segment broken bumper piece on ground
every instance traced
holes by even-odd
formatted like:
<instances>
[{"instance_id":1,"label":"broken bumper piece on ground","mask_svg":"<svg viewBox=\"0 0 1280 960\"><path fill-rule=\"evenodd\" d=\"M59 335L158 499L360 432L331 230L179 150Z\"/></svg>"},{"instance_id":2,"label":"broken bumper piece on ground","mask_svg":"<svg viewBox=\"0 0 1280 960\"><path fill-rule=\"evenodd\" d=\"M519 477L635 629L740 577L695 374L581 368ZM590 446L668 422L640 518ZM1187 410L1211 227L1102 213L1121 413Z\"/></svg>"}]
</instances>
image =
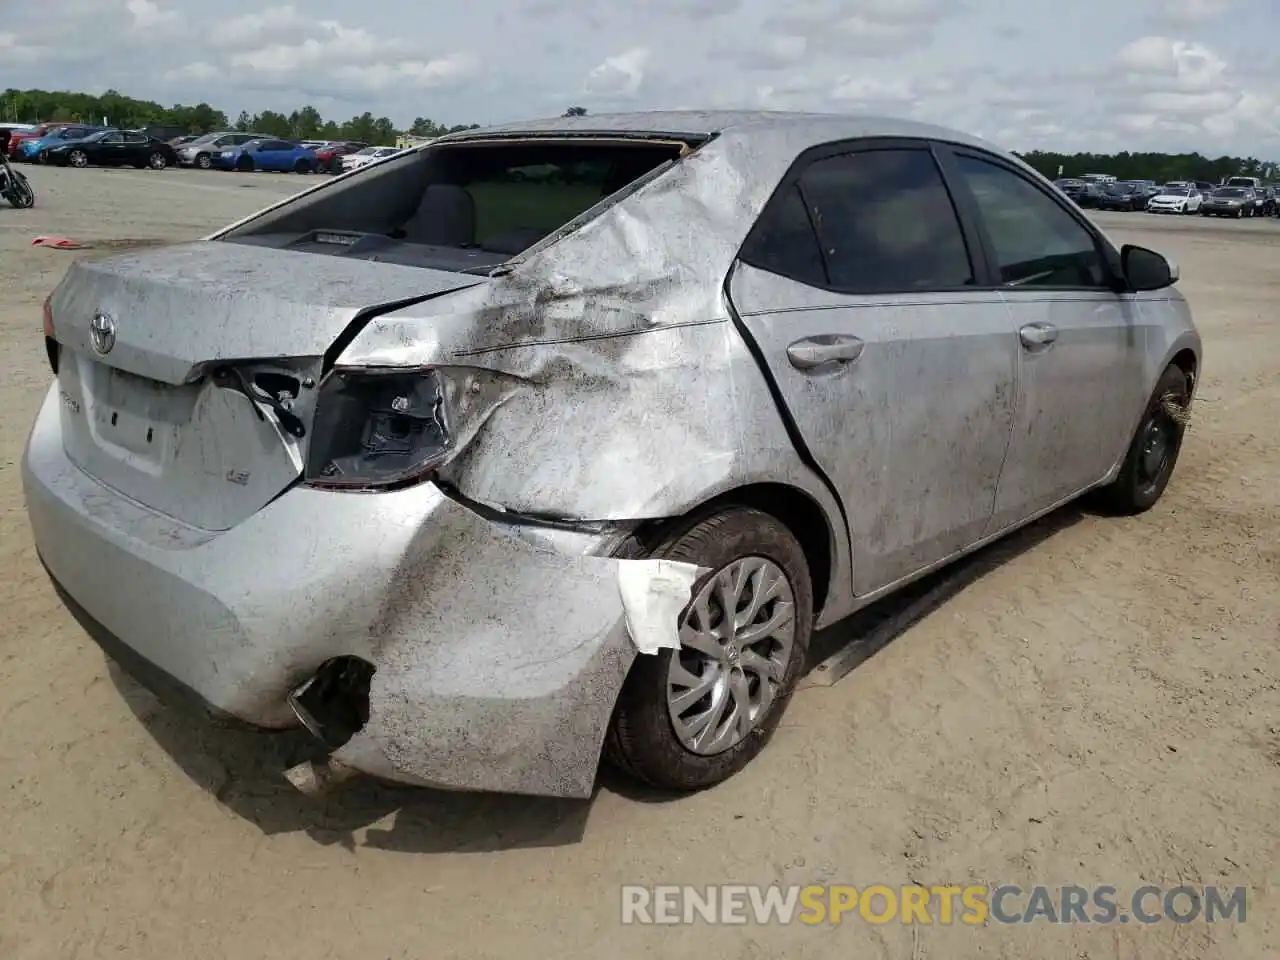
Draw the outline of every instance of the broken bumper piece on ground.
<instances>
[{"instance_id":1,"label":"broken bumper piece on ground","mask_svg":"<svg viewBox=\"0 0 1280 960\"><path fill-rule=\"evenodd\" d=\"M56 386L38 416L22 471L30 516L49 575L93 624L92 632L125 667L195 695L214 711L269 729L298 725L291 699L327 662L347 665L346 683L367 684L367 707L325 721L333 738L349 737L332 753L336 763L395 781L446 788L574 797L590 796L613 703L638 648L653 651L678 643L676 626L698 568L666 561L632 561L557 552L525 528L487 520L430 484L372 497L294 488L244 522L220 534L185 526L114 493L76 468L63 451Z\"/></svg>"}]
</instances>

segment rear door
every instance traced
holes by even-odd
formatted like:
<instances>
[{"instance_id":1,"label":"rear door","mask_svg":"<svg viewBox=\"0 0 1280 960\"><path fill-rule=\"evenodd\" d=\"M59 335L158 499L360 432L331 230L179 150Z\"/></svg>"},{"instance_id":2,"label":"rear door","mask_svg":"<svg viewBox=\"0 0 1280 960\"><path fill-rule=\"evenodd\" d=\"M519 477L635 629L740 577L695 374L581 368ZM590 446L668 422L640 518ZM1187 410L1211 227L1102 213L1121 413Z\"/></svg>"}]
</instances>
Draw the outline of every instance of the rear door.
<instances>
[{"instance_id":1,"label":"rear door","mask_svg":"<svg viewBox=\"0 0 1280 960\"><path fill-rule=\"evenodd\" d=\"M988 259L998 273L999 292L1011 310L1018 339L1019 393L1013 436L996 503L993 531L1056 505L1102 478L1127 446L1129 431L1145 399L1142 365L1144 336L1139 306L1133 295L1116 293L1114 254L1084 216L1019 168L983 151L955 148L942 155L956 191L971 195Z\"/></svg>"},{"instance_id":2,"label":"rear door","mask_svg":"<svg viewBox=\"0 0 1280 960\"><path fill-rule=\"evenodd\" d=\"M123 142L121 150L122 156L122 162L135 165L140 165L146 162L151 150L151 138L145 135L134 132L124 132L123 137Z\"/></svg>"},{"instance_id":3,"label":"rear door","mask_svg":"<svg viewBox=\"0 0 1280 960\"><path fill-rule=\"evenodd\" d=\"M88 148L92 161L105 165L118 165L124 161L125 153L125 141L123 132L113 132L104 135Z\"/></svg>"},{"instance_id":4,"label":"rear door","mask_svg":"<svg viewBox=\"0 0 1280 960\"><path fill-rule=\"evenodd\" d=\"M842 500L849 522L854 558L854 592L866 595L974 544L988 526L1012 424L1017 362L1016 336L999 292L982 289L986 268L976 238L962 226L930 145L913 139L832 145L802 155L777 190L749 238L731 280L730 295L749 337L756 342L802 440Z\"/></svg>"},{"instance_id":5,"label":"rear door","mask_svg":"<svg viewBox=\"0 0 1280 960\"><path fill-rule=\"evenodd\" d=\"M285 141L275 140L263 141L255 157L256 162L261 168L274 171L291 169L294 151L294 145Z\"/></svg>"}]
</instances>

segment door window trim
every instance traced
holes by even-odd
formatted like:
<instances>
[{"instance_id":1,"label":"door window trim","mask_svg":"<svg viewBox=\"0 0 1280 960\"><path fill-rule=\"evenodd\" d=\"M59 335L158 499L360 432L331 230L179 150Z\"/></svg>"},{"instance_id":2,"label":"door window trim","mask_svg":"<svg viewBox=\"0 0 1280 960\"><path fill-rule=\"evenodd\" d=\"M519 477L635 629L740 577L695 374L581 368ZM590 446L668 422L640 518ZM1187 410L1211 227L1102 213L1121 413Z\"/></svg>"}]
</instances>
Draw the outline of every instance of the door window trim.
<instances>
[{"instance_id":1,"label":"door window trim","mask_svg":"<svg viewBox=\"0 0 1280 960\"><path fill-rule=\"evenodd\" d=\"M956 205L963 208L965 218L970 220L989 266L986 278L988 286L979 285L978 289L1006 292L1079 292L1115 294L1125 292L1118 253L1085 214L1064 197L1059 197L1039 184L1016 166L998 155L969 145L936 141L934 145L937 158L952 194L963 199ZM1056 284L1050 285L1008 285L1002 280L995 248L977 200L956 162L961 156L992 164L1019 179L1050 201L1072 219L1092 241L1107 274L1108 283L1101 285Z\"/></svg>"},{"instance_id":2,"label":"door window trim","mask_svg":"<svg viewBox=\"0 0 1280 960\"><path fill-rule=\"evenodd\" d=\"M971 208L965 207L965 196L971 204L973 198L966 189L964 197L958 195L939 151L940 142L921 137L858 137L819 144L805 149L793 161L774 188L738 250L734 259L755 267L753 255L761 225L766 223L777 205L785 202L793 186L804 197L799 181L809 166L819 161L855 154L888 150L905 150L927 153L933 161L954 213L971 267L972 282L964 285L922 289L885 290L873 293L849 290L832 284L826 256L820 237L805 202L814 241L827 282L820 286L788 276L792 282L841 296L877 299L906 295L925 296L988 291L998 286L998 272L993 271L989 247L984 244L984 236L978 231L982 220L973 218Z\"/></svg>"}]
</instances>

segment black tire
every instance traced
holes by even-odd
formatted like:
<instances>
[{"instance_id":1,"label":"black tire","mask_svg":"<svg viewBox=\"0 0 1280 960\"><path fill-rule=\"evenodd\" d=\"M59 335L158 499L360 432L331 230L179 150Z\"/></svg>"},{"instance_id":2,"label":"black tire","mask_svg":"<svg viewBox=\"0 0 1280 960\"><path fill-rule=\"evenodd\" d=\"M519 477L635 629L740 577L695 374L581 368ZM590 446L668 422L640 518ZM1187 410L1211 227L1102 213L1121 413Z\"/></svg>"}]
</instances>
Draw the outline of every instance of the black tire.
<instances>
[{"instance_id":1,"label":"black tire","mask_svg":"<svg viewBox=\"0 0 1280 960\"><path fill-rule=\"evenodd\" d=\"M67 161L71 167L82 168L88 166L89 160L87 153L81 150L71 150L67 156Z\"/></svg>"},{"instance_id":2,"label":"black tire","mask_svg":"<svg viewBox=\"0 0 1280 960\"><path fill-rule=\"evenodd\" d=\"M205 170L211 169L212 165L212 160L209 154L205 153L200 153L195 157L194 165L200 169Z\"/></svg>"},{"instance_id":3,"label":"black tire","mask_svg":"<svg viewBox=\"0 0 1280 960\"><path fill-rule=\"evenodd\" d=\"M239 172L252 172L255 167L254 161L251 157L242 155L237 161L234 168Z\"/></svg>"},{"instance_id":4,"label":"black tire","mask_svg":"<svg viewBox=\"0 0 1280 960\"><path fill-rule=\"evenodd\" d=\"M1237 219L1242 219L1244 211L1241 209L1237 209L1234 213L1234 217Z\"/></svg>"},{"instance_id":5,"label":"black tire","mask_svg":"<svg viewBox=\"0 0 1280 960\"><path fill-rule=\"evenodd\" d=\"M24 174L12 170L10 180L4 193L4 197L12 207L19 209L29 209L35 205L35 194Z\"/></svg>"},{"instance_id":6,"label":"black tire","mask_svg":"<svg viewBox=\"0 0 1280 960\"><path fill-rule=\"evenodd\" d=\"M331 175L339 175L343 172L341 158L335 155L329 162L328 171Z\"/></svg>"},{"instance_id":7,"label":"black tire","mask_svg":"<svg viewBox=\"0 0 1280 960\"><path fill-rule=\"evenodd\" d=\"M311 174L313 171L312 164L304 159L300 159L295 163L294 172L301 175L304 174Z\"/></svg>"},{"instance_id":8,"label":"black tire","mask_svg":"<svg viewBox=\"0 0 1280 960\"><path fill-rule=\"evenodd\" d=\"M1172 364L1163 373L1146 407L1116 479L1098 492L1099 504L1111 512L1124 515L1134 515L1150 509L1161 497L1174 471L1184 437L1190 398L1190 387L1186 373ZM1148 445L1154 438L1163 444L1162 452L1154 452L1148 457Z\"/></svg>"},{"instance_id":9,"label":"black tire","mask_svg":"<svg viewBox=\"0 0 1280 960\"><path fill-rule=\"evenodd\" d=\"M690 751L677 738L667 707L667 676L674 651L662 649L657 655L638 654L619 695L605 746L605 758L618 769L640 781L664 790L695 791L721 783L746 766L768 743L784 713L805 664L813 621L813 600L809 568L800 544L784 524L763 511L739 506L722 506L694 516L662 535L655 543L628 542L617 555L630 558L649 557L687 561L709 568L713 571L694 585L694 596L715 573L741 557L765 556L785 573L793 592L796 630L791 654L777 692L762 722L740 742L722 753L704 756Z\"/></svg>"},{"instance_id":10,"label":"black tire","mask_svg":"<svg viewBox=\"0 0 1280 960\"><path fill-rule=\"evenodd\" d=\"M168 165L167 159L162 152L157 151L152 153L148 156L146 166L151 169L159 171L165 169Z\"/></svg>"}]
</instances>

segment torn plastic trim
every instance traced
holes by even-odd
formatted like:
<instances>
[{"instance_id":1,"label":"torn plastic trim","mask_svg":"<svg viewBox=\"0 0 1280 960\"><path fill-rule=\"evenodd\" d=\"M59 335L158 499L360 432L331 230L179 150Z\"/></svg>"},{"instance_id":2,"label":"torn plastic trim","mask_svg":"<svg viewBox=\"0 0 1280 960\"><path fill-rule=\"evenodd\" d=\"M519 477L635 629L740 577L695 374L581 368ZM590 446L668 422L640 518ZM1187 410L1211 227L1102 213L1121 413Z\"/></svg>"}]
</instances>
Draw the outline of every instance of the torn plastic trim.
<instances>
[{"instance_id":1,"label":"torn plastic trim","mask_svg":"<svg viewBox=\"0 0 1280 960\"><path fill-rule=\"evenodd\" d=\"M363 658L348 655L328 659L301 685L288 695L288 703L297 718L309 732L331 750L338 750L368 723L370 686L377 667Z\"/></svg>"},{"instance_id":2,"label":"torn plastic trim","mask_svg":"<svg viewBox=\"0 0 1280 960\"><path fill-rule=\"evenodd\" d=\"M691 601L694 583L711 571L695 564L658 558L634 560L618 560L618 587L621 595L627 629L639 654L656 655L663 649L680 650L680 622Z\"/></svg>"},{"instance_id":3,"label":"torn plastic trim","mask_svg":"<svg viewBox=\"0 0 1280 960\"><path fill-rule=\"evenodd\" d=\"M643 521L638 519L619 520L609 519L583 519L560 515L510 511L500 505L480 502L469 498L449 482L437 477L434 482L444 495L487 520L517 526L539 527L576 533L603 536L631 534Z\"/></svg>"}]
</instances>

